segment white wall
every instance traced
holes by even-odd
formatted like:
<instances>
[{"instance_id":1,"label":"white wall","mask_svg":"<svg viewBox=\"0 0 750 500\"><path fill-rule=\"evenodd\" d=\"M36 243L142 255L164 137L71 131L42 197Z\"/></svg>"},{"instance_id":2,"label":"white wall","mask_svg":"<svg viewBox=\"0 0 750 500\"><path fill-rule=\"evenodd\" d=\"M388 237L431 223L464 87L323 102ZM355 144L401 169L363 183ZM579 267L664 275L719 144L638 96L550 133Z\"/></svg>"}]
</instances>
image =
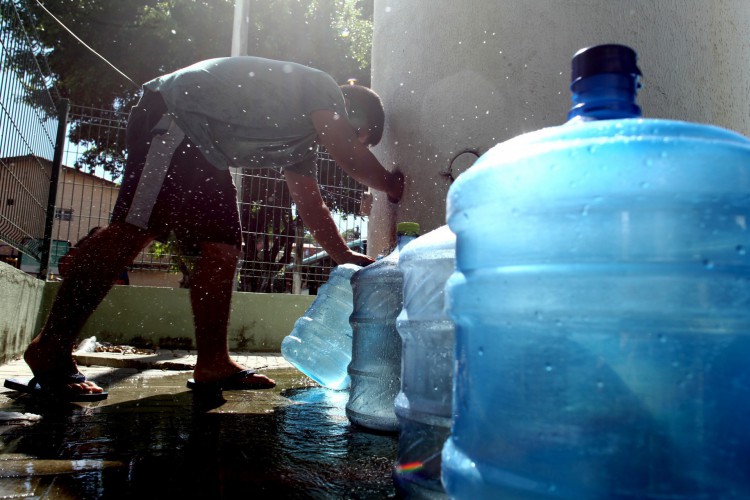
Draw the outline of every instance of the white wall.
<instances>
[{"instance_id":1,"label":"white wall","mask_svg":"<svg viewBox=\"0 0 750 500\"><path fill-rule=\"evenodd\" d=\"M484 152L496 143L522 133L564 122L569 105L570 58L579 48L602 43L624 43L639 53L639 65L644 75L644 88L638 98L646 116L711 123L750 134L750 0L376 0L372 64L374 89L383 97L386 108L386 128L383 142L374 150L387 166L402 168L408 178L406 195L396 214L381 197L376 197L370 225L370 254L381 252L397 219L419 221L424 233L443 224L451 160L464 150Z\"/></svg>"}]
</instances>

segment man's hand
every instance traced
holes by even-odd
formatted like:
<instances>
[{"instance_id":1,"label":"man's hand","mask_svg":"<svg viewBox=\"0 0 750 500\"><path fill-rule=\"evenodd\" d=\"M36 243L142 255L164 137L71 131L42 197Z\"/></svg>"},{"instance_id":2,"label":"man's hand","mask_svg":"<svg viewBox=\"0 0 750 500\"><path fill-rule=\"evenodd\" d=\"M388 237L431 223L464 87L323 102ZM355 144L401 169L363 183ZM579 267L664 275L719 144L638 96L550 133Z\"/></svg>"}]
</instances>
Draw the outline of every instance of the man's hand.
<instances>
[{"instance_id":1,"label":"man's hand","mask_svg":"<svg viewBox=\"0 0 750 500\"><path fill-rule=\"evenodd\" d=\"M292 172L284 172L285 178L291 196L297 206L298 213L319 244L327 251L329 255L337 264L352 263L363 266L375 262L372 258L353 251L347 246L321 196L316 178L303 176Z\"/></svg>"},{"instance_id":2,"label":"man's hand","mask_svg":"<svg viewBox=\"0 0 750 500\"><path fill-rule=\"evenodd\" d=\"M363 254L356 252L350 250L347 254L343 256L336 260L336 263L339 265L349 263L361 266L366 266L375 262L375 259Z\"/></svg>"}]
</instances>

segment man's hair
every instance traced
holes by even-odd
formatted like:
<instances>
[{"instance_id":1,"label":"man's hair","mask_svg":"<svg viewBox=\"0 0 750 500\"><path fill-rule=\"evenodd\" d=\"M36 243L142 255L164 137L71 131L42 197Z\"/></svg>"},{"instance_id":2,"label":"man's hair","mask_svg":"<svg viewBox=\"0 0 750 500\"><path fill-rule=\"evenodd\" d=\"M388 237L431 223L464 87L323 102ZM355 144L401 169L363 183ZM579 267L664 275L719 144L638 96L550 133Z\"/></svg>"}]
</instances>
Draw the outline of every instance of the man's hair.
<instances>
[{"instance_id":1,"label":"man's hair","mask_svg":"<svg viewBox=\"0 0 750 500\"><path fill-rule=\"evenodd\" d=\"M372 90L364 86L347 84L341 86L342 93L347 101L347 114L350 121L357 129L364 129L368 131L367 145L372 146L377 145L382 138L385 118L384 109L381 98Z\"/></svg>"}]
</instances>

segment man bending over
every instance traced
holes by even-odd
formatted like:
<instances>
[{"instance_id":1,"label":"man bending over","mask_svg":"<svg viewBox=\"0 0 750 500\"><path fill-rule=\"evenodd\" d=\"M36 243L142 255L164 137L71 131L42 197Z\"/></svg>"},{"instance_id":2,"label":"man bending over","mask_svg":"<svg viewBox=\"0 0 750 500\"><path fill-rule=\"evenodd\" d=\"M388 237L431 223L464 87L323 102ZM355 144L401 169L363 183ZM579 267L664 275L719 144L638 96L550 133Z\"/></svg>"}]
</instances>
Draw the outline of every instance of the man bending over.
<instances>
[{"instance_id":1,"label":"man bending over","mask_svg":"<svg viewBox=\"0 0 750 500\"><path fill-rule=\"evenodd\" d=\"M234 185L228 167L276 167L281 169L299 214L318 242L338 264L351 263L366 265L373 259L348 248L322 198L316 178L315 143L323 145L339 166L360 183L386 193L391 202L398 202L404 189L403 175L385 169L367 147L379 143L384 125L383 106L377 94L361 86L339 86L327 73L298 64L252 57L229 57L203 61L146 83L141 101L131 111L127 129L128 156L123 180L110 225L82 244L57 295L44 326L23 355L35 376L30 382L12 387L36 394L74 400L103 399L107 393L80 373L71 353L80 330L127 265L154 239L161 239L173 231L181 248L192 248L199 252L190 288L198 357L189 387L195 389L250 389L274 387L275 381L236 364L228 354L228 323L235 271L241 249L241 230Z\"/></svg>"}]
</instances>

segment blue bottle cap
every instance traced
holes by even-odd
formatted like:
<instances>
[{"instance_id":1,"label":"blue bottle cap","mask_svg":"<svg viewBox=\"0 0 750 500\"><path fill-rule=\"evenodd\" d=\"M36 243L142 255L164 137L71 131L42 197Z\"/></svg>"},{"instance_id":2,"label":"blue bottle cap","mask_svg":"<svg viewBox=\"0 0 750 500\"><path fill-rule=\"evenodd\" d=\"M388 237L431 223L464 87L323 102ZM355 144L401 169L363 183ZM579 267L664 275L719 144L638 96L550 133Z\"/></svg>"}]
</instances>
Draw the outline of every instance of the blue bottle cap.
<instances>
[{"instance_id":1,"label":"blue bottle cap","mask_svg":"<svg viewBox=\"0 0 750 500\"><path fill-rule=\"evenodd\" d=\"M607 44L583 48L577 52L572 59L572 63L571 83L575 83L582 78L598 74L607 73L618 73L636 75L641 76L641 72L636 63L637 59L637 55L635 51L629 47L617 44Z\"/></svg>"}]
</instances>

